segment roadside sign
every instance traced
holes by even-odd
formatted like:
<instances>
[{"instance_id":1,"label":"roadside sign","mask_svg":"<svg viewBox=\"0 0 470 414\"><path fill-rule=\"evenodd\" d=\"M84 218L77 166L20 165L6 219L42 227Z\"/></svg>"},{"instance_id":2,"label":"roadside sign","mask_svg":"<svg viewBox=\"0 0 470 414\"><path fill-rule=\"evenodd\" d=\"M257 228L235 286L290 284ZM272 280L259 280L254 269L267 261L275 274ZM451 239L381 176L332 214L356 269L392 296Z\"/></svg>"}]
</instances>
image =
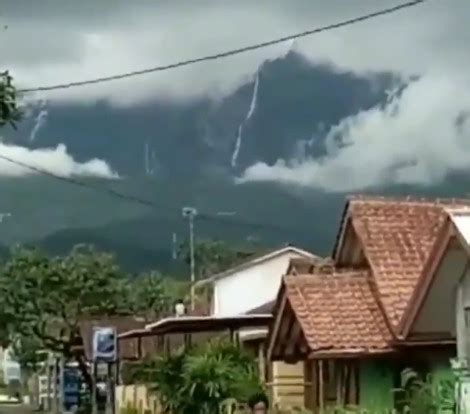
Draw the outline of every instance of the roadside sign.
<instances>
[{"instance_id":1,"label":"roadside sign","mask_svg":"<svg viewBox=\"0 0 470 414\"><path fill-rule=\"evenodd\" d=\"M117 336L115 327L95 327L93 331L92 349L93 353L93 361L98 362L109 362L107 363L115 362L117 358Z\"/></svg>"},{"instance_id":2,"label":"roadside sign","mask_svg":"<svg viewBox=\"0 0 470 414\"><path fill-rule=\"evenodd\" d=\"M64 400L64 407L65 411L72 411L74 407L78 407L80 400L80 386L81 384L79 371L75 368L65 367L63 375L63 380L62 389Z\"/></svg>"}]
</instances>

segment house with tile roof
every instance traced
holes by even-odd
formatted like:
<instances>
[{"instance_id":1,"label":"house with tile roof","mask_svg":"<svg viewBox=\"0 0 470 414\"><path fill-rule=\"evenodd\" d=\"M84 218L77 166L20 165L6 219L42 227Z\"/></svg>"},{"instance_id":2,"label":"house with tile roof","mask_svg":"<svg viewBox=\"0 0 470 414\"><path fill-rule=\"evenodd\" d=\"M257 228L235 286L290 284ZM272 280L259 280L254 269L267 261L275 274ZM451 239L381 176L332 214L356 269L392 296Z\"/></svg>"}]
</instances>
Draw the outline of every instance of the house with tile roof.
<instances>
[{"instance_id":1,"label":"house with tile roof","mask_svg":"<svg viewBox=\"0 0 470 414\"><path fill-rule=\"evenodd\" d=\"M303 359L305 370L305 405L310 408L352 404L367 408L393 408L394 402L393 389L398 386L401 369L409 367L424 373L433 373L436 379L450 375L450 359L456 355L456 337L467 338L466 334L457 335L458 327L465 333L466 285L461 279L469 262L464 260L464 254L447 250L447 263L442 257L443 251L452 247L445 238L455 227L456 218L452 219L449 212L464 209L470 206L470 200L436 200L394 199L378 197L357 197L347 200L330 263L326 262L296 271L295 265L283 279L274 309L274 321L270 329L267 350L269 359L296 362ZM462 355L466 346L461 338L459 348ZM433 273L436 283L430 288ZM453 283L448 279L451 270Z\"/></svg>"},{"instance_id":2,"label":"house with tile roof","mask_svg":"<svg viewBox=\"0 0 470 414\"><path fill-rule=\"evenodd\" d=\"M457 359L468 369L468 364L470 357L470 208L457 209L449 207L445 221L432 248L430 257L417 283L419 288L415 290L405 312L407 317L402 320L398 330L398 335L402 340L418 342L424 340L456 341L456 347Z\"/></svg>"}]
</instances>

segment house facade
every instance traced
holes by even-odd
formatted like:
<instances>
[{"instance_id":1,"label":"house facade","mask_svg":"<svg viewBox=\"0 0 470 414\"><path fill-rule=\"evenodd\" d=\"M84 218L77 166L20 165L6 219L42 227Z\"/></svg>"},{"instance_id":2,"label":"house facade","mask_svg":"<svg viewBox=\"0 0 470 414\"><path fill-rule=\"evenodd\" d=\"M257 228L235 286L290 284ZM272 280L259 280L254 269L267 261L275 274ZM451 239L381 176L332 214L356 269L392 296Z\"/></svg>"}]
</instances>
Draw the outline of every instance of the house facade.
<instances>
[{"instance_id":1,"label":"house facade","mask_svg":"<svg viewBox=\"0 0 470 414\"><path fill-rule=\"evenodd\" d=\"M370 197L357 197L347 201L330 263L300 269L290 266L289 273L283 278L274 309L274 322L270 330L268 344L268 359L304 363L305 388L305 406L318 411L328 406L355 405L365 409L382 410L393 409L397 396L393 390L400 387L400 374L404 368L411 368L422 375L432 373L433 382L448 378L452 375L450 360L467 352L466 314L467 294L470 284L467 275L465 248L455 249L456 240L442 241L455 230L456 219L449 216L449 211L468 208L470 200L441 200L435 201Z\"/></svg>"},{"instance_id":2,"label":"house facade","mask_svg":"<svg viewBox=\"0 0 470 414\"><path fill-rule=\"evenodd\" d=\"M304 250L290 246L282 248L272 251L214 276L209 279L213 287L211 306L211 315L216 316L229 316L247 313L273 302L277 295L281 282L282 277L292 259L305 259L312 260L318 257Z\"/></svg>"},{"instance_id":3,"label":"house facade","mask_svg":"<svg viewBox=\"0 0 470 414\"><path fill-rule=\"evenodd\" d=\"M203 283L210 283L212 288L211 303L211 315L217 317L223 317L247 314L263 314L271 312L280 287L282 278L292 261L305 261L309 263L317 261L318 257L307 251L291 246L286 246L257 257L242 264L214 276ZM264 362L266 341L268 329L245 329L239 332L240 340L246 348L252 349L257 356L262 376L269 391L274 405L283 406L303 406L304 400L304 394L303 363L293 364L287 364L282 361L271 363Z\"/></svg>"}]
</instances>

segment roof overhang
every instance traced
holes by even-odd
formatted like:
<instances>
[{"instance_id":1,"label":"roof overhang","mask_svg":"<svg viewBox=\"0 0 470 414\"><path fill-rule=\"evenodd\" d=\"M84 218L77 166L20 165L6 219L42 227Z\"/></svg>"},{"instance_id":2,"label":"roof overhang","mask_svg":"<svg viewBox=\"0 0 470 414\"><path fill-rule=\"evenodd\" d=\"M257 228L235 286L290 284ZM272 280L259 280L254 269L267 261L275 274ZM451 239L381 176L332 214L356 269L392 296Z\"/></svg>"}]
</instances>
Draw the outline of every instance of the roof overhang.
<instances>
[{"instance_id":1,"label":"roof overhang","mask_svg":"<svg viewBox=\"0 0 470 414\"><path fill-rule=\"evenodd\" d=\"M358 349L354 348L348 349L342 348L340 349L319 350L311 351L308 356L308 359L339 359L343 358L347 359L356 358L360 358L378 356L395 353L396 349L392 348L376 349L368 349L362 348Z\"/></svg>"},{"instance_id":2,"label":"roof overhang","mask_svg":"<svg viewBox=\"0 0 470 414\"><path fill-rule=\"evenodd\" d=\"M144 329L133 330L119 334L119 339L123 339L136 338L148 336L156 336L170 334L178 334L227 331L227 330L236 331L246 328L258 328L267 327L272 319L272 314L251 314L228 317L202 316L189 316L165 318L157 322L146 325Z\"/></svg>"}]
</instances>

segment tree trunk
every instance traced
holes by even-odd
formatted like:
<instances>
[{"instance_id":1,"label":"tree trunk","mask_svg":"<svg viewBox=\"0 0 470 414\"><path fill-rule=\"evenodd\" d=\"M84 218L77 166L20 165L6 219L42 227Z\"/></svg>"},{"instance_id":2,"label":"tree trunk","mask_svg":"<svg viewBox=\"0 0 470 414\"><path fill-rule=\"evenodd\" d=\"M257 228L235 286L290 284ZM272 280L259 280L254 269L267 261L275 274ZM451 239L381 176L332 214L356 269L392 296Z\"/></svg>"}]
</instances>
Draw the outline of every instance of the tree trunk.
<instances>
[{"instance_id":1,"label":"tree trunk","mask_svg":"<svg viewBox=\"0 0 470 414\"><path fill-rule=\"evenodd\" d=\"M93 383L92 377L86 363L81 355L75 355L75 359L77 362L84 381L87 385L87 389L91 392Z\"/></svg>"}]
</instances>

